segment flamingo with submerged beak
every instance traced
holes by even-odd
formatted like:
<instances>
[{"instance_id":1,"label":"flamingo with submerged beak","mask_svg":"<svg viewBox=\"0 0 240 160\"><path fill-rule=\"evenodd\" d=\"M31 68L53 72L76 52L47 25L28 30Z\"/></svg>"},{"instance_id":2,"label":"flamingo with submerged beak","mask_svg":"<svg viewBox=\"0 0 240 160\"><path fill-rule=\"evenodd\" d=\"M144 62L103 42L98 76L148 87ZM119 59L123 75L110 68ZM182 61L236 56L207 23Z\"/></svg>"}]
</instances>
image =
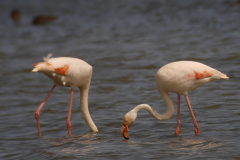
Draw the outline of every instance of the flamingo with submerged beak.
<instances>
[{"instance_id":1,"label":"flamingo with submerged beak","mask_svg":"<svg viewBox=\"0 0 240 160\"><path fill-rule=\"evenodd\" d=\"M167 112L162 115L158 113L151 107L147 104L140 104L130 111L124 116L123 124L121 129L121 133L125 139L129 138L128 132L130 127L136 119L138 111L142 109L146 110L155 118L160 121L167 120L171 118L174 112L174 105L168 93L171 92L178 94L178 104L177 123L177 127L175 133L177 137L180 133L181 129L180 124L180 95L184 95L192 117L195 129L194 130L196 135L199 135L199 128L195 117L188 97L188 93L193 90L213 80L220 79L229 79L226 75L204 64L198 62L190 61L176 61L178 62L173 62L166 65L159 69L156 75L156 82L157 88L167 107Z\"/></svg>"}]
</instances>

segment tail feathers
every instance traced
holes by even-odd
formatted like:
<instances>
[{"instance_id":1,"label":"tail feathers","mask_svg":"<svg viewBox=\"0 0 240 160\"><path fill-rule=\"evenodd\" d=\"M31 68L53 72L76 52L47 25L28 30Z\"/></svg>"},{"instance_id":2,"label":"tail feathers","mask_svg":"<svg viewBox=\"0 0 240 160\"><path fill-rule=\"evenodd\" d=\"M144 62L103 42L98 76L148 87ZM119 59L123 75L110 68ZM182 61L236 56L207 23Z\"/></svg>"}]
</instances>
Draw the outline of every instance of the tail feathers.
<instances>
[{"instance_id":1,"label":"tail feathers","mask_svg":"<svg viewBox=\"0 0 240 160\"><path fill-rule=\"evenodd\" d=\"M226 80L230 78L228 77L226 77L228 76L216 70L214 73L213 77L217 79L225 79Z\"/></svg>"},{"instance_id":2,"label":"tail feathers","mask_svg":"<svg viewBox=\"0 0 240 160\"><path fill-rule=\"evenodd\" d=\"M52 55L53 54L48 54L47 57L43 57L44 61L47 65L49 65L51 64L47 61L52 58L53 58Z\"/></svg>"},{"instance_id":3,"label":"tail feathers","mask_svg":"<svg viewBox=\"0 0 240 160\"><path fill-rule=\"evenodd\" d=\"M46 71L54 71L54 69L53 65L48 62L48 60L52 58L52 55L50 54L49 53L47 57L44 57L44 62L40 62L32 64L34 66L35 66L33 70L31 71L34 72L40 72L43 71L41 72Z\"/></svg>"},{"instance_id":4,"label":"tail feathers","mask_svg":"<svg viewBox=\"0 0 240 160\"><path fill-rule=\"evenodd\" d=\"M223 75L219 78L221 79L225 79L226 80L230 78L226 76L228 75L222 74Z\"/></svg>"},{"instance_id":5,"label":"tail feathers","mask_svg":"<svg viewBox=\"0 0 240 160\"><path fill-rule=\"evenodd\" d=\"M33 72L38 72L38 68L35 67L32 71Z\"/></svg>"}]
</instances>

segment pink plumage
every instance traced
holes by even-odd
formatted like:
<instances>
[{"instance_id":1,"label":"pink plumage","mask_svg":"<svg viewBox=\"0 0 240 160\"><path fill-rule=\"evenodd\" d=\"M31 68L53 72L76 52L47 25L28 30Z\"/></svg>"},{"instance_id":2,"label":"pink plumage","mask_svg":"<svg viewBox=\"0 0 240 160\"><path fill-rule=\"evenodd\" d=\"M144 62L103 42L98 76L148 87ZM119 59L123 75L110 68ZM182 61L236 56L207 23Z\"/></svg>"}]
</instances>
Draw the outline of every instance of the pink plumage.
<instances>
[{"instance_id":1,"label":"pink plumage","mask_svg":"<svg viewBox=\"0 0 240 160\"><path fill-rule=\"evenodd\" d=\"M204 84L217 79L229 79L226 75L204 64L198 62L190 61L178 61L167 64L159 69L156 75L156 84L159 92L167 106L167 112L162 115L158 113L151 107L147 104L140 104L130 111L125 115L122 127L121 132L124 138L129 139L128 134L129 128L135 120L137 116L138 111L142 109L146 109L153 117L159 120L167 120L171 118L174 112L174 106L172 101L169 95L169 92L177 93L178 97L178 111L177 128L174 135L179 135L181 130L180 125L180 95L184 95L190 111L193 121L195 129L195 134L199 136L199 128L196 120L188 97L188 93Z\"/></svg>"},{"instance_id":2,"label":"pink plumage","mask_svg":"<svg viewBox=\"0 0 240 160\"><path fill-rule=\"evenodd\" d=\"M51 58L52 55L48 55L45 59L44 57L44 62L40 62L33 64L36 67L31 71L34 72L41 72L52 79L54 82L54 84L52 88L45 99L38 108L35 113L36 118L38 127L39 137L41 137L40 124L39 120L40 112L43 106L52 92L55 87L56 86L60 86L71 87L71 94L67 122L68 134L71 135L71 126L70 122L72 102L74 92L74 88L77 87L79 88L81 95L81 109L83 116L84 119L89 127L91 131L98 131L98 130L93 121L89 113L88 106L88 95L92 74L92 66L82 60L77 58L65 57Z\"/></svg>"},{"instance_id":3,"label":"pink plumage","mask_svg":"<svg viewBox=\"0 0 240 160\"><path fill-rule=\"evenodd\" d=\"M204 64L198 62L190 61L176 61L178 62L173 62L166 65L159 69L156 76L156 81L158 89L164 90L168 92L171 92L176 93L180 95L186 95L191 91L210 81L218 79L228 79L228 77L224 74Z\"/></svg>"}]
</instances>

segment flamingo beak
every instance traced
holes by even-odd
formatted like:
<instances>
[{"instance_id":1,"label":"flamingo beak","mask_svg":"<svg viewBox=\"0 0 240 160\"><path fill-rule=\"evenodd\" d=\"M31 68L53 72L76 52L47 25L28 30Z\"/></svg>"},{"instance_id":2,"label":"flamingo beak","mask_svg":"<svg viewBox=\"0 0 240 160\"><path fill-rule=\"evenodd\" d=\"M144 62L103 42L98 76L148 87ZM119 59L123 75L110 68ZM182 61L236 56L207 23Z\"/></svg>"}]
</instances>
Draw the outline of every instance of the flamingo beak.
<instances>
[{"instance_id":1,"label":"flamingo beak","mask_svg":"<svg viewBox=\"0 0 240 160\"><path fill-rule=\"evenodd\" d=\"M125 139L129 139L129 135L128 134L129 128L127 124L127 122L124 122L121 128L121 133Z\"/></svg>"}]
</instances>

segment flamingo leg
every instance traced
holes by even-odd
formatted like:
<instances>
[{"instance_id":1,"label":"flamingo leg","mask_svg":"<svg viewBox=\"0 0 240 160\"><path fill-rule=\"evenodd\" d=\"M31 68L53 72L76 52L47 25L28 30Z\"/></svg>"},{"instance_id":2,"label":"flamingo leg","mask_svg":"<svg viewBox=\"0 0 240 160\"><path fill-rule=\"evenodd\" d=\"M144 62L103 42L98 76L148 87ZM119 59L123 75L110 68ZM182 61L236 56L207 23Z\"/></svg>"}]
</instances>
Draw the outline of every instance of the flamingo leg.
<instances>
[{"instance_id":1,"label":"flamingo leg","mask_svg":"<svg viewBox=\"0 0 240 160\"><path fill-rule=\"evenodd\" d=\"M74 92L74 90L75 89L71 88L71 93L69 107L68 115L67 119L67 123L68 135L71 135L71 125L70 120L71 116L72 104Z\"/></svg>"},{"instance_id":2,"label":"flamingo leg","mask_svg":"<svg viewBox=\"0 0 240 160\"><path fill-rule=\"evenodd\" d=\"M179 135L181 131L180 122L180 95L178 95L178 108L177 121L177 127L175 133L176 136L180 136Z\"/></svg>"},{"instance_id":3,"label":"flamingo leg","mask_svg":"<svg viewBox=\"0 0 240 160\"><path fill-rule=\"evenodd\" d=\"M195 117L190 103L189 99L187 95L185 95L185 98L187 102L189 109L190 112L192 117L195 128L194 130L196 135L199 135L199 128Z\"/></svg>"},{"instance_id":4,"label":"flamingo leg","mask_svg":"<svg viewBox=\"0 0 240 160\"><path fill-rule=\"evenodd\" d=\"M40 112L46 102L54 89L56 87L54 84L52 88L44 100L40 105L36 111L35 110L35 115L37 123L38 130L39 136L40 137L41 137L40 122L39 123Z\"/></svg>"}]
</instances>

